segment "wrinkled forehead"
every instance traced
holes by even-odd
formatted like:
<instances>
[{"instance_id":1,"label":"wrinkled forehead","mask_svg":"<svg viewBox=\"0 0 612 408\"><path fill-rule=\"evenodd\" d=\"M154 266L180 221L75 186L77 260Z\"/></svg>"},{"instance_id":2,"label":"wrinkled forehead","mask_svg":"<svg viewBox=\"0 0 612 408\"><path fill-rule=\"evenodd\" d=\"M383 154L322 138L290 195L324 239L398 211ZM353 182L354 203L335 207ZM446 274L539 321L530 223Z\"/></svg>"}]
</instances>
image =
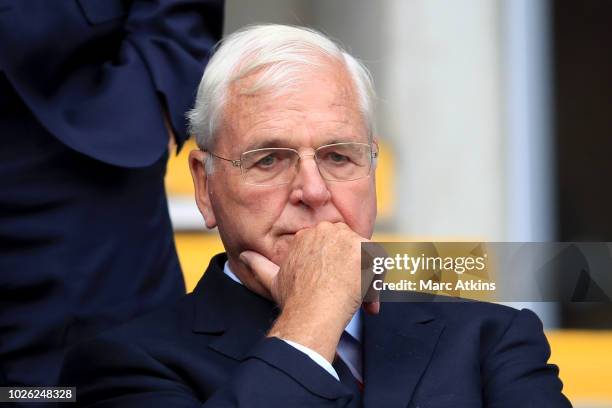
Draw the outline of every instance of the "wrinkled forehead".
<instances>
[{"instance_id":1,"label":"wrinkled forehead","mask_svg":"<svg viewBox=\"0 0 612 408\"><path fill-rule=\"evenodd\" d=\"M341 62L333 60L326 60L317 65L292 66L284 67L291 75L283 71L283 75L278 74L280 67L268 67L260 69L232 82L230 86L221 124L220 143L244 147L262 144L261 137L270 138L281 144L284 138L288 147L295 147L290 144L301 142L293 137L307 128L314 138L313 143L318 144L342 141L367 141L367 128L359 106L359 101L355 86L347 70Z\"/></svg>"}]
</instances>

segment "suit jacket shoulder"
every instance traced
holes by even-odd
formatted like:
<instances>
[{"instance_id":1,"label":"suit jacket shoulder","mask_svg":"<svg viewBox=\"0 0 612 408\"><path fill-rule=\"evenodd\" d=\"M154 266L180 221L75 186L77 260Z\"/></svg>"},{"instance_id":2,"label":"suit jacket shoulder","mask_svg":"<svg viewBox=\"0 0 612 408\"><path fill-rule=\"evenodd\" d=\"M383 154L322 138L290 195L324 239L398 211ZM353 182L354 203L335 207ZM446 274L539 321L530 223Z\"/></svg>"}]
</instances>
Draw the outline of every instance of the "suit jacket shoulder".
<instances>
[{"instance_id":1,"label":"suit jacket shoulder","mask_svg":"<svg viewBox=\"0 0 612 408\"><path fill-rule=\"evenodd\" d=\"M572 406L562 393L562 384L558 376L558 367L549 363L550 350L540 319L529 309L519 310L506 306L482 302L466 301L454 302L391 303L388 313L405 322L418 322L402 332L405 337L404 344L413 344L412 354L424 350L422 358L427 361L412 395L412 403L416 405L429 406L562 407ZM420 340L426 338L429 344L423 345ZM430 344L436 342L433 351Z\"/></svg>"}]
</instances>

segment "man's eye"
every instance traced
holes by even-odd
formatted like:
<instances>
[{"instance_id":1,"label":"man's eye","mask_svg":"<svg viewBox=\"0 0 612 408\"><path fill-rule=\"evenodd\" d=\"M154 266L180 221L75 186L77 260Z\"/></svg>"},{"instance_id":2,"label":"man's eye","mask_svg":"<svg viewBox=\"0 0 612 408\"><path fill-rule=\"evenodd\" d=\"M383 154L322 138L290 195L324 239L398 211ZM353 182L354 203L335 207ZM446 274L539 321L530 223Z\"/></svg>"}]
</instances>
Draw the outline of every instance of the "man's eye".
<instances>
[{"instance_id":1,"label":"man's eye","mask_svg":"<svg viewBox=\"0 0 612 408\"><path fill-rule=\"evenodd\" d=\"M349 157L336 152L333 152L328 155L328 159L335 163L339 164L342 163L347 162L349 161Z\"/></svg>"},{"instance_id":2,"label":"man's eye","mask_svg":"<svg viewBox=\"0 0 612 408\"><path fill-rule=\"evenodd\" d=\"M266 168L271 167L275 164L277 160L275 156L272 154L270 154L266 156L257 161L256 165L261 168Z\"/></svg>"}]
</instances>

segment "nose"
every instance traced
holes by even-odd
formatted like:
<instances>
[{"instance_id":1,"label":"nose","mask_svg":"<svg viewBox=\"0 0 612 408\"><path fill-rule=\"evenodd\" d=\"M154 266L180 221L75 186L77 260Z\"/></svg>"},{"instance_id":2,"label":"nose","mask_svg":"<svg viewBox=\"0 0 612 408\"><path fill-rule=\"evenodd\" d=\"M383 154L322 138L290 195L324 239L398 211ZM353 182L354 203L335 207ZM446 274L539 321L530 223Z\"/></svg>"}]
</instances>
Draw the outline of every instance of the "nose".
<instances>
[{"instance_id":1,"label":"nose","mask_svg":"<svg viewBox=\"0 0 612 408\"><path fill-rule=\"evenodd\" d=\"M326 204L331 199L331 194L325 181L321 176L313 154L301 155L299 160L297 174L293 182L290 200L292 204L303 204L311 208L317 208Z\"/></svg>"}]
</instances>

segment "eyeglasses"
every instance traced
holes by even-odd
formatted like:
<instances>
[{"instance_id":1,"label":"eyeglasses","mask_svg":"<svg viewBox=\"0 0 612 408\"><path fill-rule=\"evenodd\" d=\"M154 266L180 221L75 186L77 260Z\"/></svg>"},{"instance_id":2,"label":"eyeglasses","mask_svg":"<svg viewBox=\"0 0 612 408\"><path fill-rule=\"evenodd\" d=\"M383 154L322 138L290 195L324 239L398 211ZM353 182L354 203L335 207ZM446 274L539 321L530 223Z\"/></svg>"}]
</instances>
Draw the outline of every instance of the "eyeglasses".
<instances>
[{"instance_id":1,"label":"eyeglasses","mask_svg":"<svg viewBox=\"0 0 612 408\"><path fill-rule=\"evenodd\" d=\"M313 155L300 155L298 151L290 148L264 148L243 152L239 160L228 159L209 152L214 157L231 163L235 167L240 167L242 178L245 184L261 186L270 186L286 184L292 182L298 171L298 164L301 158L314 156L319 172L322 178L329 181L350 181L368 177L372 169L373 159L378 158L378 153L371 144L352 142L324 145L315 150Z\"/></svg>"}]
</instances>

